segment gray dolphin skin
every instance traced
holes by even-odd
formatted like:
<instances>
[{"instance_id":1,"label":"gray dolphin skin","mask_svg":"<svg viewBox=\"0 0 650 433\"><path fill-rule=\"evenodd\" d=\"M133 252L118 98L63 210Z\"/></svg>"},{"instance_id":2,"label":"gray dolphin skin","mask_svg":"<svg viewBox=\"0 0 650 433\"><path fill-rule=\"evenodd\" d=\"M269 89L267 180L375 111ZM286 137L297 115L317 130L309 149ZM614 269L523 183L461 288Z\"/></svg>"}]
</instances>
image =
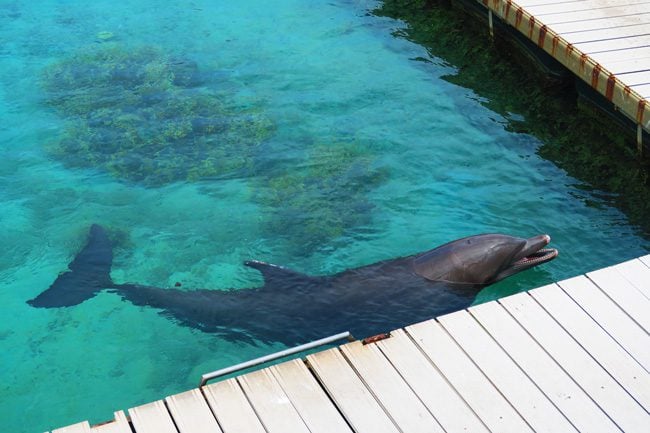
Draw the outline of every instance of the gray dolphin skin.
<instances>
[{"instance_id":1,"label":"gray dolphin skin","mask_svg":"<svg viewBox=\"0 0 650 433\"><path fill-rule=\"evenodd\" d=\"M224 290L160 288L137 284L116 284L111 280L112 246L105 230L96 224L91 227L87 243L69 265L69 270L59 275L50 287L27 304L40 308L71 307L93 297L102 290L113 292L135 305L153 307L182 325L217 334L227 339L284 343L288 345L300 343L348 330L360 338L388 331L470 306L481 289L506 277L554 259L558 250L545 248L551 240L547 234L525 239L499 234L484 234L460 239L423 253L384 261L326 276L309 276L278 266L258 261L247 261L244 265L257 269L264 276L264 286L255 288Z\"/></svg>"}]
</instances>

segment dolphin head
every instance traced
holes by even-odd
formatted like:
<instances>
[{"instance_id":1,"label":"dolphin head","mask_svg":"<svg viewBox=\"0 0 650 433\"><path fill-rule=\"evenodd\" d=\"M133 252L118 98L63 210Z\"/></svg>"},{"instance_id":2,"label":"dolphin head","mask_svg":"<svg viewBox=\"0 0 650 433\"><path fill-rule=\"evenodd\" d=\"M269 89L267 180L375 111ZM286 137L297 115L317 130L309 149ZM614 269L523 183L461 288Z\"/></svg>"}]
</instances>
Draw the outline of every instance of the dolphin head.
<instances>
[{"instance_id":1,"label":"dolphin head","mask_svg":"<svg viewBox=\"0 0 650 433\"><path fill-rule=\"evenodd\" d=\"M482 285L489 285L521 271L525 270L554 259L559 254L556 249L544 248L550 243L550 236L545 234L526 239L500 234L483 234L457 240L416 256L413 260L413 268L416 274L431 281L442 281L461 284Z\"/></svg>"}]
</instances>

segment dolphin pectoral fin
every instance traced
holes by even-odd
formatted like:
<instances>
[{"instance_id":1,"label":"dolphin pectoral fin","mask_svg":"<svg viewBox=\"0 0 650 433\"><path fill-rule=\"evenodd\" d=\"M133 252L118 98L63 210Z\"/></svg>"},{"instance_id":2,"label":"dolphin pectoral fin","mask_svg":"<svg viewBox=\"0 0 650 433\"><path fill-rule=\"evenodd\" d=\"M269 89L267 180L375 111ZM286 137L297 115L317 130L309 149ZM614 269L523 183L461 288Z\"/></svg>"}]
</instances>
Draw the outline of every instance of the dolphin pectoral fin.
<instances>
[{"instance_id":1,"label":"dolphin pectoral fin","mask_svg":"<svg viewBox=\"0 0 650 433\"><path fill-rule=\"evenodd\" d=\"M301 273L279 266L259 261L254 260L250 261L246 261L244 264L249 267L256 269L262 274L265 282L265 287L284 287L289 286L294 282L301 280L302 281L311 279L311 277Z\"/></svg>"}]
</instances>

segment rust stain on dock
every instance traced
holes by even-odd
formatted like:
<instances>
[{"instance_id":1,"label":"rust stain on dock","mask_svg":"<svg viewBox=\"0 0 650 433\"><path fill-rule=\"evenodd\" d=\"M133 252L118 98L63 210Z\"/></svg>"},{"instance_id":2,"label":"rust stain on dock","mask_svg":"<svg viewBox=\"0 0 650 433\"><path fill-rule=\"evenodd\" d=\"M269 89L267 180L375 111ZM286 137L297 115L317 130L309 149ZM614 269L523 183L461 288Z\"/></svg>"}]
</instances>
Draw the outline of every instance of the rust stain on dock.
<instances>
[{"instance_id":1,"label":"rust stain on dock","mask_svg":"<svg viewBox=\"0 0 650 433\"><path fill-rule=\"evenodd\" d=\"M616 82L616 78L614 74L610 74L607 81L606 92L606 99L612 102Z\"/></svg>"},{"instance_id":2,"label":"rust stain on dock","mask_svg":"<svg viewBox=\"0 0 650 433\"><path fill-rule=\"evenodd\" d=\"M591 78L591 84L592 88L596 89L598 88L600 73L601 75L602 68L600 64L596 64L593 69L592 71Z\"/></svg>"},{"instance_id":3,"label":"rust stain on dock","mask_svg":"<svg viewBox=\"0 0 650 433\"><path fill-rule=\"evenodd\" d=\"M547 31L547 27L548 26L544 25L540 28L538 40L538 46L541 48L543 48L545 44L546 37ZM555 42L555 37L554 40Z\"/></svg>"}]
</instances>

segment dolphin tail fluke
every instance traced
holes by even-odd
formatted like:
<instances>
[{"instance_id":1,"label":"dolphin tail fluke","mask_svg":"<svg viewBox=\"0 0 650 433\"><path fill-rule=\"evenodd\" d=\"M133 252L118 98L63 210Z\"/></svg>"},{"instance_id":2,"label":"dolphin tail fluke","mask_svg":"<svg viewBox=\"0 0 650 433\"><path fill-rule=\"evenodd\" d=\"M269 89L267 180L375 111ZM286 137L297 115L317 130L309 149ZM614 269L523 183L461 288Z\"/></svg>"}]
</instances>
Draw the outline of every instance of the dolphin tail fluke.
<instances>
[{"instance_id":1,"label":"dolphin tail fluke","mask_svg":"<svg viewBox=\"0 0 650 433\"><path fill-rule=\"evenodd\" d=\"M69 270L59 275L50 287L35 298L26 302L31 306L41 308L49 308L73 306L93 297L102 289L110 288L114 285L110 277L110 271L112 263L112 246L104 228L94 223L89 232L87 243L68 266Z\"/></svg>"}]
</instances>

